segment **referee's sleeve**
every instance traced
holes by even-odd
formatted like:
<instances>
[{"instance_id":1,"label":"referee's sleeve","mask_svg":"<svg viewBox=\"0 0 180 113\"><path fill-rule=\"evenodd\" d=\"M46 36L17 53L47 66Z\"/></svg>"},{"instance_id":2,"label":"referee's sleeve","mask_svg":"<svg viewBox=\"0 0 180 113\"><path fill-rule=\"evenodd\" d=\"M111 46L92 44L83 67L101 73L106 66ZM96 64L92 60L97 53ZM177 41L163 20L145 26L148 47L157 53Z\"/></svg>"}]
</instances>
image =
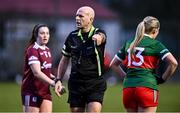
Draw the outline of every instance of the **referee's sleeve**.
<instances>
[{"instance_id":1,"label":"referee's sleeve","mask_svg":"<svg viewBox=\"0 0 180 113\"><path fill-rule=\"evenodd\" d=\"M62 49L62 54L65 56L70 57L71 55L71 48L69 44L69 35L66 39Z\"/></svg>"}]
</instances>

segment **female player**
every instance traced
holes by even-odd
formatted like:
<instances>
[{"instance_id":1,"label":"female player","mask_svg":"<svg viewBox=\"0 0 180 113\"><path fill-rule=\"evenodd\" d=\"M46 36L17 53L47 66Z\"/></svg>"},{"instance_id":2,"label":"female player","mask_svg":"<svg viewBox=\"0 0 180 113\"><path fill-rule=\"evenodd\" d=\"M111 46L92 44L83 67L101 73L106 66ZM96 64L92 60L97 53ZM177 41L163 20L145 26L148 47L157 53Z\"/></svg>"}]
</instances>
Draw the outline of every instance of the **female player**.
<instances>
[{"instance_id":1,"label":"female player","mask_svg":"<svg viewBox=\"0 0 180 113\"><path fill-rule=\"evenodd\" d=\"M156 110L158 105L158 99L159 93L157 89L157 84L160 84L164 82L168 79L169 79L176 69L178 64L175 58L163 44L155 39L159 33L160 25L159 21L155 17L149 16L148 16L144 18L144 19L138 26L136 32L135 38L133 40L127 41L121 49L115 56L111 62L110 66L112 70L122 77L125 77L123 83L123 104L127 112L149 112L153 113L157 111ZM166 69L163 73L161 77L158 77L155 72L155 68L156 69L160 59L161 60L162 60L168 64L167 68ZM125 73L122 68L118 67L123 64L127 67L127 72Z\"/></svg>"},{"instance_id":2,"label":"female player","mask_svg":"<svg viewBox=\"0 0 180 113\"><path fill-rule=\"evenodd\" d=\"M23 76L21 92L23 108L23 111L27 113L32 112L48 112L48 113L52 112L52 100L50 90L50 85L54 87L55 83L51 78L54 77L51 73L52 62L51 59L51 54L49 48L45 45L48 43L50 36L49 29L47 25L41 24L39 24L34 27L32 34L32 36L29 42L25 52L24 74Z\"/></svg>"}]
</instances>

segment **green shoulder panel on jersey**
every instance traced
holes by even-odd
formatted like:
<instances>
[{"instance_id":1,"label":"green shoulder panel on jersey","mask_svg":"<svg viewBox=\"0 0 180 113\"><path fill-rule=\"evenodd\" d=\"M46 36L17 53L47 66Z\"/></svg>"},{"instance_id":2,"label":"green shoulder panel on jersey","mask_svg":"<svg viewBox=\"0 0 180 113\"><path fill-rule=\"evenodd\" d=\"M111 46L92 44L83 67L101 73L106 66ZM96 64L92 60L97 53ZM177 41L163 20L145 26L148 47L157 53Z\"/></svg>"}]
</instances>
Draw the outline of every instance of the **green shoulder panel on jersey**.
<instances>
[{"instance_id":1,"label":"green shoulder panel on jersey","mask_svg":"<svg viewBox=\"0 0 180 113\"><path fill-rule=\"evenodd\" d=\"M146 48L145 49L145 50L142 54L142 55L147 56L159 56L157 57L162 58L162 56L168 52L169 52L167 48L159 41L148 37L149 36L144 36L144 37L141 42L140 42L138 46ZM167 50L162 53L160 52L162 51L165 50Z\"/></svg>"}]
</instances>

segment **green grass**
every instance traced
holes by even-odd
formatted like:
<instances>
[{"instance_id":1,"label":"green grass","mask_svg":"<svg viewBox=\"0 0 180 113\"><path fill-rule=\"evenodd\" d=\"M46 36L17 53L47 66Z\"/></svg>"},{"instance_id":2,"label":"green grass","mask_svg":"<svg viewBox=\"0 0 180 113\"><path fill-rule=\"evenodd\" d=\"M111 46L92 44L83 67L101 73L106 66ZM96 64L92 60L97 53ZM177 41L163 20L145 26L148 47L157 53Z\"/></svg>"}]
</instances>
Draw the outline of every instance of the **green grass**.
<instances>
[{"instance_id":1,"label":"green grass","mask_svg":"<svg viewBox=\"0 0 180 113\"><path fill-rule=\"evenodd\" d=\"M0 83L0 112L22 112L21 98L20 93L20 85L19 85L15 83ZM180 112L180 84L166 84L168 83L164 84L159 87L160 93L159 104L158 108L158 112ZM122 103L122 89L121 85L117 85L113 86L108 86L108 88L105 94L102 112L124 112L124 109ZM55 95L53 91L52 90L53 98L53 111L56 112L68 112L69 110L69 106L66 101L67 101L67 92L66 94L59 98Z\"/></svg>"}]
</instances>

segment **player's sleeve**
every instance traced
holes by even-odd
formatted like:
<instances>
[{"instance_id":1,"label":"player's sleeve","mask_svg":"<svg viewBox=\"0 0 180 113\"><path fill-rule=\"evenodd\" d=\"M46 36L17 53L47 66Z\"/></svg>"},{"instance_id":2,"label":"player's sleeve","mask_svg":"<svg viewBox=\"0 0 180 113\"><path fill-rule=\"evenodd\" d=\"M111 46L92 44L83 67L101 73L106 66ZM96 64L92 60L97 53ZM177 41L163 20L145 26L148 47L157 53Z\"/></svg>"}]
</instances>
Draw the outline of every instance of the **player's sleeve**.
<instances>
[{"instance_id":1,"label":"player's sleeve","mask_svg":"<svg viewBox=\"0 0 180 113\"><path fill-rule=\"evenodd\" d=\"M118 60L122 61L125 60L125 48L126 44L124 44L122 48L117 52L115 56Z\"/></svg>"},{"instance_id":2,"label":"player's sleeve","mask_svg":"<svg viewBox=\"0 0 180 113\"><path fill-rule=\"evenodd\" d=\"M35 63L39 63L40 64L38 51L36 49L32 48L30 48L27 52L28 61L28 65L35 64Z\"/></svg>"},{"instance_id":3,"label":"player's sleeve","mask_svg":"<svg viewBox=\"0 0 180 113\"><path fill-rule=\"evenodd\" d=\"M162 59L160 60L164 60L164 58L166 58L170 53L168 49L160 42L159 41L157 49L158 51L158 56Z\"/></svg>"},{"instance_id":4,"label":"player's sleeve","mask_svg":"<svg viewBox=\"0 0 180 113\"><path fill-rule=\"evenodd\" d=\"M71 52L70 39L69 41L70 36L70 34L66 39L62 49L62 54L65 56L70 57L71 56Z\"/></svg>"}]
</instances>

